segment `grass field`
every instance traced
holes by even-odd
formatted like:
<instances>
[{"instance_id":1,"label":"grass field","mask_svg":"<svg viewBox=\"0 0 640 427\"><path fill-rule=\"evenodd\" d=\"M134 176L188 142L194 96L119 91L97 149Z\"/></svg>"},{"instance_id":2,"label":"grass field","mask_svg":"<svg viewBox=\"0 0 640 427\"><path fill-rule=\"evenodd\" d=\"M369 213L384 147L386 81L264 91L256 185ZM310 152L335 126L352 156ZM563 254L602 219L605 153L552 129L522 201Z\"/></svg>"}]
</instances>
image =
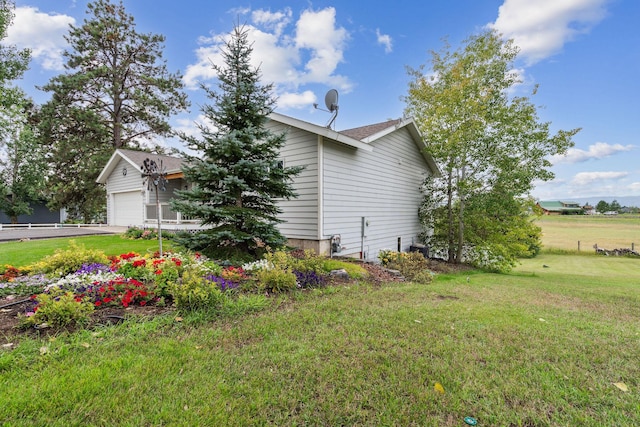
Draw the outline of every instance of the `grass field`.
<instances>
[{"instance_id":1,"label":"grass field","mask_svg":"<svg viewBox=\"0 0 640 427\"><path fill-rule=\"evenodd\" d=\"M164 425L239 425L371 425L462 426L467 415L476 418L481 426L631 426L640 423L640 270L635 259L545 254L524 263L510 275L477 273L439 276L432 285L392 284L376 287L363 284L274 298L272 308L259 314L198 324L192 317L176 323L175 315L39 340L23 340L15 350L0 350L0 423L13 426ZM444 393L434 390L435 383L441 383Z\"/></svg>"},{"instance_id":2,"label":"grass field","mask_svg":"<svg viewBox=\"0 0 640 427\"><path fill-rule=\"evenodd\" d=\"M97 235L93 236L87 236L75 237L71 239L67 238L43 239L20 242L8 242L0 243L0 265L12 265L17 267L24 266L38 261L44 257L54 253L56 249L68 249L70 239L88 248L97 248L103 251L108 255L117 255L131 251L143 254L158 250L158 244L157 240L131 240L122 238L120 235ZM171 241L163 240L163 249L171 249Z\"/></svg>"},{"instance_id":3,"label":"grass field","mask_svg":"<svg viewBox=\"0 0 640 427\"><path fill-rule=\"evenodd\" d=\"M543 244L545 249L578 250L578 242L580 242L580 250L586 252L595 252L594 245L606 249L629 248L634 244L636 250L640 250L640 217L633 215L613 216L543 216L535 222L543 229Z\"/></svg>"},{"instance_id":4,"label":"grass field","mask_svg":"<svg viewBox=\"0 0 640 427\"><path fill-rule=\"evenodd\" d=\"M437 276L433 284L394 283L377 287L364 283L273 297L269 309L249 316L211 319L209 315L172 314L151 319L130 320L120 325L43 338L0 337L0 346L11 340L15 345L0 348L0 425L22 426L277 425L380 425L463 426L465 417L474 417L480 426L634 426L640 424L640 260L620 257L585 256L591 249L560 255L547 251L523 262L511 274L465 273ZM638 236L638 218L545 217L540 220L547 248L572 250L571 239L596 239L600 247L624 247L615 239ZM8 256L26 260L67 245L61 240L57 242L35 241L0 245L0 260ZM74 239L110 253L150 250L154 241L128 241L114 235ZM443 394L433 387L442 384Z\"/></svg>"}]
</instances>

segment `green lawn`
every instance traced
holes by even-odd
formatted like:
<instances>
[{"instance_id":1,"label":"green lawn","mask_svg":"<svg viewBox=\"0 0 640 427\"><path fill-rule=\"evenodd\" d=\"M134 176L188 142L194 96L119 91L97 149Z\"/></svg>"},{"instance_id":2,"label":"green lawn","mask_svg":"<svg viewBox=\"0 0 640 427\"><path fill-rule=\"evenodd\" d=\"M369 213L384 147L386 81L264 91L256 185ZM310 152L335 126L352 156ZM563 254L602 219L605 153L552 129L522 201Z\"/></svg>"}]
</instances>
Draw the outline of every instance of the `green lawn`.
<instances>
[{"instance_id":1,"label":"green lawn","mask_svg":"<svg viewBox=\"0 0 640 427\"><path fill-rule=\"evenodd\" d=\"M141 254L158 251L158 244L157 240L131 240L122 238L121 235L97 235L95 236L85 236L70 238L41 239L22 242L8 242L0 243L0 265L8 264L18 267L34 263L46 256L54 253L56 249L67 249L69 246L69 241L74 240L88 248L97 248L102 250L108 255L117 255L133 251ZM163 239L163 249L171 249L171 242Z\"/></svg>"},{"instance_id":2,"label":"green lawn","mask_svg":"<svg viewBox=\"0 0 640 427\"><path fill-rule=\"evenodd\" d=\"M15 350L0 350L0 419L10 426L169 425L245 426L250 425L338 425L463 426L465 416L475 417L481 426L631 426L640 423L640 270L637 259L546 255L523 263L512 275L480 274L440 275L432 285L392 284L376 287L363 284L274 298L272 308L255 315L193 325L193 316L176 323L175 315L40 340L23 340ZM433 390L436 381L444 386L444 395ZM628 391L622 391L613 383L624 383Z\"/></svg>"},{"instance_id":3,"label":"green lawn","mask_svg":"<svg viewBox=\"0 0 640 427\"><path fill-rule=\"evenodd\" d=\"M580 250L584 252L595 252L593 247L596 243L599 247L606 249L629 248L634 244L636 250L640 250L640 217L635 215L603 216L567 215L565 216L543 216L535 222L543 229L543 244L546 249L578 250L578 242L580 242Z\"/></svg>"}]
</instances>

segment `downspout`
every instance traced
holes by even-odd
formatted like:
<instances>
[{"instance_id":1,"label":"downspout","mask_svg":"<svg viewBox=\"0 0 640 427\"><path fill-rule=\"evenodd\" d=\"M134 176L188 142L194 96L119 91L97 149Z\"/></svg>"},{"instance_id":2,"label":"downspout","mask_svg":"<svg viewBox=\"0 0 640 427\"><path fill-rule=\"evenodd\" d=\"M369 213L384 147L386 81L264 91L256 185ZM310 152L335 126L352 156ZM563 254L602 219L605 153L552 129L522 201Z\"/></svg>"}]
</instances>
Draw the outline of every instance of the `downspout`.
<instances>
[{"instance_id":1,"label":"downspout","mask_svg":"<svg viewBox=\"0 0 640 427\"><path fill-rule=\"evenodd\" d=\"M317 238L319 245L324 238L324 170L324 140L322 136L318 134L317 151L317 193ZM330 255L331 253L331 247L330 249Z\"/></svg>"}]
</instances>

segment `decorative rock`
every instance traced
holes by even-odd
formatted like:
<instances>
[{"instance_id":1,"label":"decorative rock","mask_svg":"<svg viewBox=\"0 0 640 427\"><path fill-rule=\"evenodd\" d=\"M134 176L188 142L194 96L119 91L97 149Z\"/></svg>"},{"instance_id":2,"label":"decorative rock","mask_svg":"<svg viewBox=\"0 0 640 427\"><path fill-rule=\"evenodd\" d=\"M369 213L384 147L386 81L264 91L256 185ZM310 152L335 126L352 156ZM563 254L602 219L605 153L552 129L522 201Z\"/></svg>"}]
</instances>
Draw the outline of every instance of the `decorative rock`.
<instances>
[{"instance_id":1,"label":"decorative rock","mask_svg":"<svg viewBox=\"0 0 640 427\"><path fill-rule=\"evenodd\" d=\"M391 275L395 277L401 277L402 275L400 271L398 270L391 269L387 269L387 272Z\"/></svg>"},{"instance_id":2,"label":"decorative rock","mask_svg":"<svg viewBox=\"0 0 640 427\"><path fill-rule=\"evenodd\" d=\"M344 269L339 269L337 270L333 270L329 273L330 275L331 276L339 279L348 280L349 278L349 276L346 270Z\"/></svg>"}]
</instances>

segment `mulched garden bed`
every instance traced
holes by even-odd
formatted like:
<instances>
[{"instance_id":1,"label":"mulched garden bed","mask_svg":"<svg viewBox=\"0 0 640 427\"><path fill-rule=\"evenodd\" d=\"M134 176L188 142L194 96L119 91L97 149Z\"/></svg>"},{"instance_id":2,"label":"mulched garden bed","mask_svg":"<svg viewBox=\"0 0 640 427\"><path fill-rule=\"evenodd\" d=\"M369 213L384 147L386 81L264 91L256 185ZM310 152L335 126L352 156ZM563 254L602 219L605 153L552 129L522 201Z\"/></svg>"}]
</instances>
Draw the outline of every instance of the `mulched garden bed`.
<instances>
[{"instance_id":1,"label":"mulched garden bed","mask_svg":"<svg viewBox=\"0 0 640 427\"><path fill-rule=\"evenodd\" d=\"M0 320L0 339L6 340L13 336L20 335L32 336L59 332L54 329L43 329L37 330L33 328L25 330L19 329L20 320L17 315L25 313L26 309L32 303L26 296L11 296L0 299ZM163 307L148 305L147 306L113 307L108 307L97 309L92 313L90 323L84 327L92 328L97 326L117 323L130 316L141 317L150 317L174 311L173 307ZM384 283L404 281L404 279L377 264L363 263L362 265L368 273L368 280L372 283L378 285ZM469 268L462 266L452 266L441 261L430 260L430 269L435 272L447 273L457 271L463 268ZM333 284L347 283L347 281L334 280ZM19 301L25 301L20 303L8 305Z\"/></svg>"}]
</instances>

